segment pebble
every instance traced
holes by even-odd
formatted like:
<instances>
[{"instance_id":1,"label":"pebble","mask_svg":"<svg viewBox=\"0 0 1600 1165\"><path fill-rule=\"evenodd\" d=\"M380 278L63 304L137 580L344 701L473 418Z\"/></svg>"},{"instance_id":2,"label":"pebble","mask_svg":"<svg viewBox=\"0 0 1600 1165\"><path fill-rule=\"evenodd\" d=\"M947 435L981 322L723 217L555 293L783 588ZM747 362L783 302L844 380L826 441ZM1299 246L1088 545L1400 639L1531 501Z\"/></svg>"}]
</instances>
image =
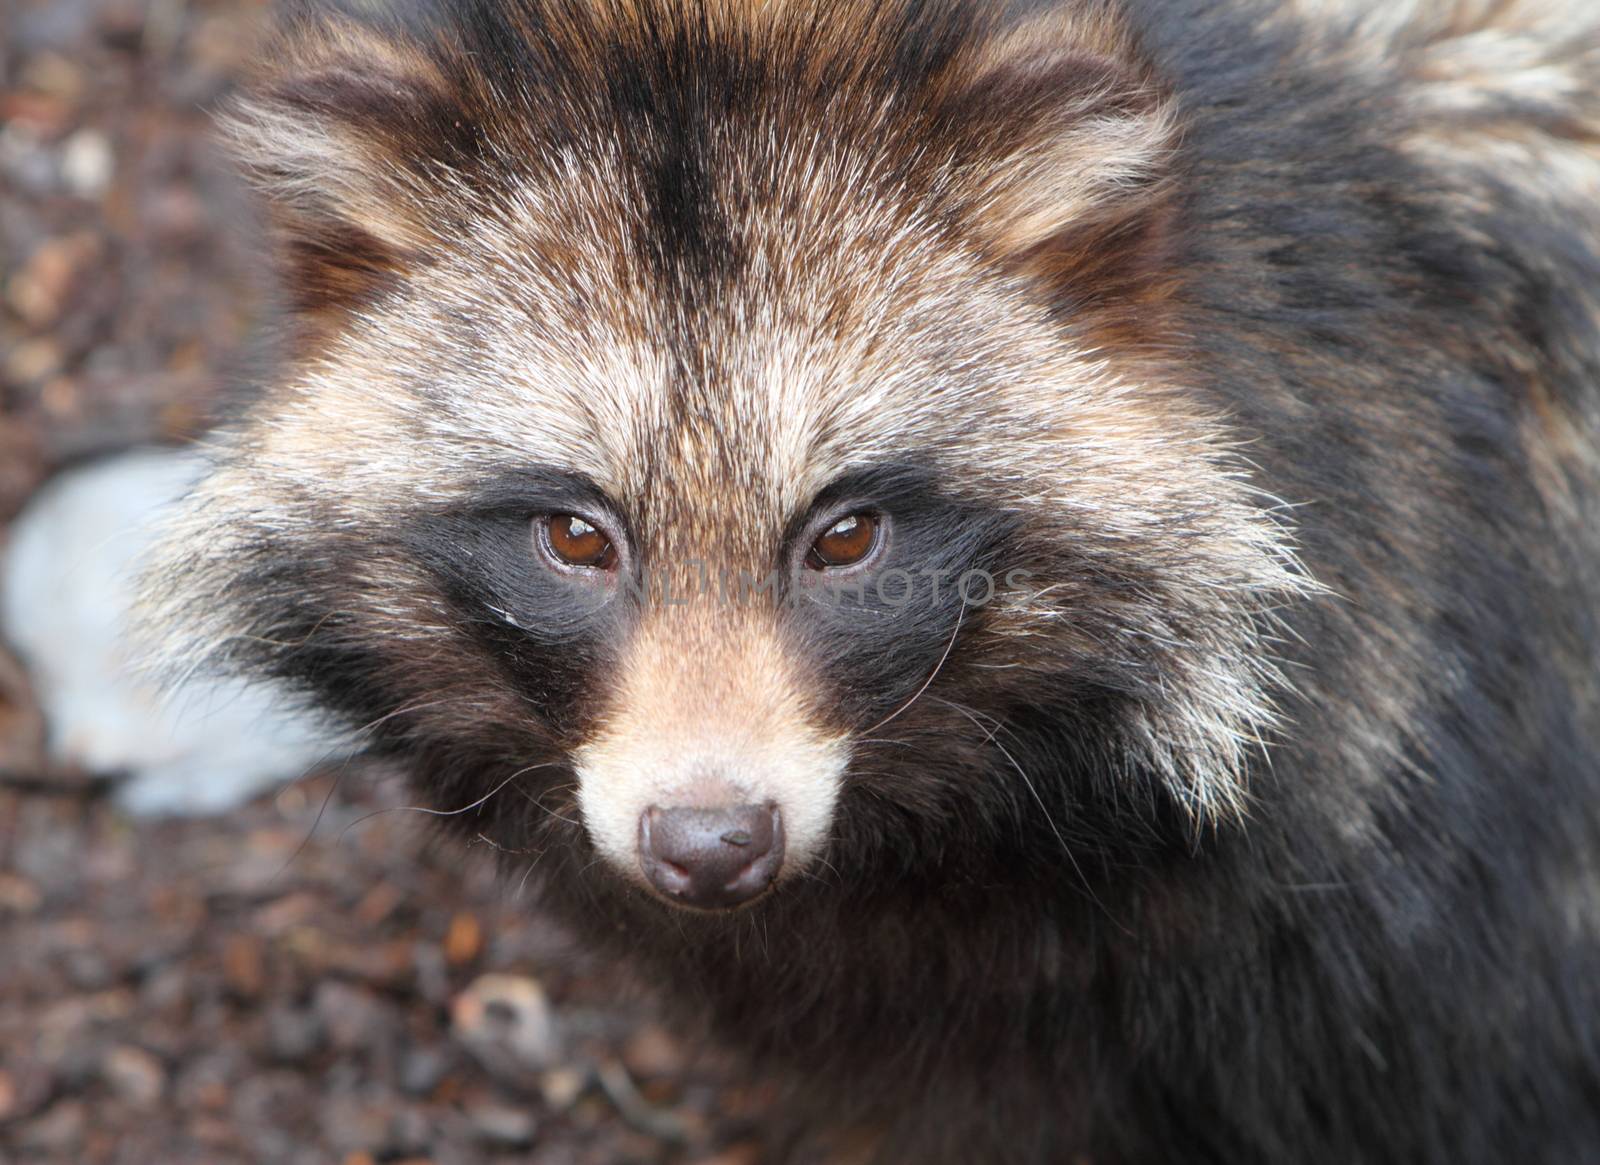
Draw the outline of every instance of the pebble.
<instances>
[{"instance_id":1,"label":"pebble","mask_svg":"<svg viewBox=\"0 0 1600 1165\"><path fill-rule=\"evenodd\" d=\"M10 874L0 873L0 914L28 915L37 912L42 904L42 895L37 885L28 879Z\"/></svg>"},{"instance_id":2,"label":"pebble","mask_svg":"<svg viewBox=\"0 0 1600 1165\"><path fill-rule=\"evenodd\" d=\"M416 942L412 949L412 970L416 991L427 1001L436 1005L447 1005L452 996L452 977L442 951L434 943Z\"/></svg>"},{"instance_id":3,"label":"pebble","mask_svg":"<svg viewBox=\"0 0 1600 1165\"><path fill-rule=\"evenodd\" d=\"M253 935L241 934L230 936L224 947L222 957L224 978L232 990L242 997L251 998L258 996L264 988L266 976L263 943Z\"/></svg>"},{"instance_id":4,"label":"pebble","mask_svg":"<svg viewBox=\"0 0 1600 1165\"><path fill-rule=\"evenodd\" d=\"M647 1024L629 1038L622 1051L622 1057L629 1070L636 1075L643 1078L674 1075L682 1071L684 1057L677 1043L663 1028L656 1024Z\"/></svg>"},{"instance_id":5,"label":"pebble","mask_svg":"<svg viewBox=\"0 0 1600 1165\"><path fill-rule=\"evenodd\" d=\"M54 1152L69 1152L82 1144L88 1124L87 1107L84 1102L73 1099L60 1101L21 1129L18 1141L25 1148L37 1151Z\"/></svg>"},{"instance_id":6,"label":"pebble","mask_svg":"<svg viewBox=\"0 0 1600 1165\"><path fill-rule=\"evenodd\" d=\"M392 1006L368 990L333 980L318 983L314 996L314 1009L334 1048L344 1051L387 1051L397 1043L400 1033L400 1022Z\"/></svg>"},{"instance_id":7,"label":"pebble","mask_svg":"<svg viewBox=\"0 0 1600 1165\"><path fill-rule=\"evenodd\" d=\"M110 143L104 134L92 128L85 128L76 132L66 139L61 148L61 172L63 180L69 191L81 198L91 199L100 197L109 185L113 173L115 162Z\"/></svg>"},{"instance_id":8,"label":"pebble","mask_svg":"<svg viewBox=\"0 0 1600 1165\"><path fill-rule=\"evenodd\" d=\"M485 1104L472 1108L467 1114L476 1133L486 1142L511 1148L521 1148L532 1144L537 1128L537 1122L532 1114L520 1108L494 1104Z\"/></svg>"},{"instance_id":9,"label":"pebble","mask_svg":"<svg viewBox=\"0 0 1600 1165\"><path fill-rule=\"evenodd\" d=\"M44 146L36 129L19 120L8 125L0 125L0 177L6 178L18 188L36 194L47 194L57 184L57 165L49 150Z\"/></svg>"},{"instance_id":10,"label":"pebble","mask_svg":"<svg viewBox=\"0 0 1600 1165\"><path fill-rule=\"evenodd\" d=\"M478 978L452 1004L452 1032L492 1071L511 1076L552 1065L559 1057L561 1048L555 1018L542 984L530 977L492 973Z\"/></svg>"},{"instance_id":11,"label":"pebble","mask_svg":"<svg viewBox=\"0 0 1600 1165\"><path fill-rule=\"evenodd\" d=\"M122 1045L110 1049L101 1060L101 1075L117 1096L136 1108L149 1109L160 1101L166 1086L166 1070L157 1058L143 1049L132 1045Z\"/></svg>"},{"instance_id":12,"label":"pebble","mask_svg":"<svg viewBox=\"0 0 1600 1165\"><path fill-rule=\"evenodd\" d=\"M401 1107L391 1118L387 1147L390 1155L399 1154L413 1156L426 1152L430 1146L433 1136L433 1123L418 1107Z\"/></svg>"},{"instance_id":13,"label":"pebble","mask_svg":"<svg viewBox=\"0 0 1600 1165\"><path fill-rule=\"evenodd\" d=\"M451 1059L444 1049L435 1046L408 1049L402 1060L398 1077L400 1087L406 1092L413 1095L426 1095L432 1093L447 1074L451 1065Z\"/></svg>"},{"instance_id":14,"label":"pebble","mask_svg":"<svg viewBox=\"0 0 1600 1165\"><path fill-rule=\"evenodd\" d=\"M540 1075L540 1093L545 1102L553 1111L564 1112L571 1108L582 1095L590 1080L590 1074L580 1069L568 1066L551 1069Z\"/></svg>"},{"instance_id":15,"label":"pebble","mask_svg":"<svg viewBox=\"0 0 1600 1165\"><path fill-rule=\"evenodd\" d=\"M79 949L69 952L66 957L67 980L75 987L84 991L99 991L110 987L116 980L116 972L110 961L99 951Z\"/></svg>"},{"instance_id":16,"label":"pebble","mask_svg":"<svg viewBox=\"0 0 1600 1165\"><path fill-rule=\"evenodd\" d=\"M317 1012L308 1008L299 1008L279 1004L270 1008L265 1016L266 1044L272 1056L283 1063L294 1064L308 1059L321 1049L324 1039L323 1024Z\"/></svg>"},{"instance_id":17,"label":"pebble","mask_svg":"<svg viewBox=\"0 0 1600 1165\"><path fill-rule=\"evenodd\" d=\"M44 380L60 370L65 357L59 343L51 337L46 336L30 339L16 345L5 358L4 371L7 378L16 383L25 385Z\"/></svg>"},{"instance_id":18,"label":"pebble","mask_svg":"<svg viewBox=\"0 0 1600 1165\"><path fill-rule=\"evenodd\" d=\"M99 256L101 245L97 236L86 231L67 236L49 239L40 244L6 283L5 300L21 318L36 328L44 328L54 323L65 309L68 293L81 272Z\"/></svg>"},{"instance_id":19,"label":"pebble","mask_svg":"<svg viewBox=\"0 0 1600 1165\"><path fill-rule=\"evenodd\" d=\"M476 917L469 913L457 913L452 919L444 943L444 953L449 964L458 968L476 959L483 949L483 934L481 925Z\"/></svg>"},{"instance_id":20,"label":"pebble","mask_svg":"<svg viewBox=\"0 0 1600 1165\"><path fill-rule=\"evenodd\" d=\"M76 103L82 96L86 87L86 80L82 67L61 53L45 51L33 56L22 69L19 79L26 89L49 96L68 104Z\"/></svg>"},{"instance_id":21,"label":"pebble","mask_svg":"<svg viewBox=\"0 0 1600 1165\"><path fill-rule=\"evenodd\" d=\"M321 1108L320 1124L324 1140L336 1150L346 1152L366 1151L377 1157L391 1156L391 1114L387 1104L358 1095L336 1095L325 1098Z\"/></svg>"},{"instance_id":22,"label":"pebble","mask_svg":"<svg viewBox=\"0 0 1600 1165\"><path fill-rule=\"evenodd\" d=\"M183 1069L174 1086L175 1101L183 1108L220 1112L228 1107L231 1094L229 1083L237 1067L228 1053L218 1052L195 1059Z\"/></svg>"},{"instance_id":23,"label":"pebble","mask_svg":"<svg viewBox=\"0 0 1600 1165\"><path fill-rule=\"evenodd\" d=\"M139 989L140 1007L145 1014L153 1016L163 1016L175 1020L183 1018L190 1001L190 977L186 968L180 965L175 964L152 969L151 973L145 978Z\"/></svg>"}]
</instances>

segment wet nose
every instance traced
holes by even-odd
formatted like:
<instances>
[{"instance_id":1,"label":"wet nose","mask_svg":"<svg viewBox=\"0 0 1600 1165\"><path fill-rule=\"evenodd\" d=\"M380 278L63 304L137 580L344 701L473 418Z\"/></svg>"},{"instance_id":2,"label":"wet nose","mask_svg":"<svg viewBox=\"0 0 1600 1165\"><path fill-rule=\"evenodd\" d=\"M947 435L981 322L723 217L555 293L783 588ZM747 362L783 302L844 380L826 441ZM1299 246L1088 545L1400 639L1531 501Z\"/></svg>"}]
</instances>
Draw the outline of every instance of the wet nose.
<instances>
[{"instance_id":1,"label":"wet nose","mask_svg":"<svg viewBox=\"0 0 1600 1165\"><path fill-rule=\"evenodd\" d=\"M640 851L642 868L650 883L670 900L703 909L733 908L758 896L770 886L779 872L785 851L781 815L774 805L743 805L726 808L648 808L640 820Z\"/></svg>"}]
</instances>

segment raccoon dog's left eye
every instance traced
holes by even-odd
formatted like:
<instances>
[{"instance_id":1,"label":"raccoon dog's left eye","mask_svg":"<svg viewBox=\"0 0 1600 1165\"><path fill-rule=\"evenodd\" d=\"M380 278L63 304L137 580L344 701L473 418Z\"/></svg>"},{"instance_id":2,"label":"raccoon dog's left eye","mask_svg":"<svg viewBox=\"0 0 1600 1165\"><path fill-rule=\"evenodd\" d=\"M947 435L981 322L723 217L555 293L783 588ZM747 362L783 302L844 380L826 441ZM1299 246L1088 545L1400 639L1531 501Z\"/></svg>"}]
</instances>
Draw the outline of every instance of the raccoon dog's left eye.
<instances>
[{"instance_id":1,"label":"raccoon dog's left eye","mask_svg":"<svg viewBox=\"0 0 1600 1165\"><path fill-rule=\"evenodd\" d=\"M859 563L869 556L879 541L880 521L871 513L854 513L838 519L815 540L806 555L806 565L814 570L852 566Z\"/></svg>"},{"instance_id":2,"label":"raccoon dog's left eye","mask_svg":"<svg viewBox=\"0 0 1600 1165\"><path fill-rule=\"evenodd\" d=\"M617 555L613 543L602 531L581 517L573 514L555 514L543 518L538 524L540 545L548 554L564 566L608 570L616 564Z\"/></svg>"}]
</instances>

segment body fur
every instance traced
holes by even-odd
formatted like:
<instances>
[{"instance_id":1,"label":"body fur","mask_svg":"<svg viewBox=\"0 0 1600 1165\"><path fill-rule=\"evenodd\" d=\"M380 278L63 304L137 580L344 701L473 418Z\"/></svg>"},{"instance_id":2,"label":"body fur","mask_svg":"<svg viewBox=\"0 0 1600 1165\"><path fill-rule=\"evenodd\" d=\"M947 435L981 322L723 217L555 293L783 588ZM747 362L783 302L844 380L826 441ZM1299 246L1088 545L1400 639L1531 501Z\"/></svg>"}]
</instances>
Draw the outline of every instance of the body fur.
<instances>
[{"instance_id":1,"label":"body fur","mask_svg":"<svg viewBox=\"0 0 1600 1165\"><path fill-rule=\"evenodd\" d=\"M1575 1162L1600 1156L1600 21L1581 0L958 3L512 1L402 17L300 16L233 128L280 216L292 357L217 446L215 471L190 501L151 588L172 658L285 676L414 763L421 788L446 809L492 795L471 827L536 865L552 908L660 988L668 1008L786 1087L774 1153L887 1162ZM797 577L787 547L827 506L856 497L894 519L891 562L1028 574L1027 590L968 606L919 575L907 610L817 614L777 596L677 605L606 591L586 606L525 555L527 516L585 506L615 525L624 567L691 591L697 574ZM782 804L793 860L771 895L736 913L683 914L643 889L629 866L638 811L713 779Z\"/></svg>"}]
</instances>

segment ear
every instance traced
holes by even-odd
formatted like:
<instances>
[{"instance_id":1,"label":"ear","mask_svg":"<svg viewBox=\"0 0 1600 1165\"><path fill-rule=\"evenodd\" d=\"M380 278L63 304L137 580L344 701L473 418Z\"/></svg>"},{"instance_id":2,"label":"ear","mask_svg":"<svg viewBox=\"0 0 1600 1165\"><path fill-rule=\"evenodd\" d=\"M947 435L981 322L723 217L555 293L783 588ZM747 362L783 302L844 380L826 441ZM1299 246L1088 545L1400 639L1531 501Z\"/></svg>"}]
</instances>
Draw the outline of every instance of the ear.
<instances>
[{"instance_id":1,"label":"ear","mask_svg":"<svg viewBox=\"0 0 1600 1165\"><path fill-rule=\"evenodd\" d=\"M270 200L292 306L307 314L316 315L357 305L428 253L438 215L428 177L466 166L479 147L475 121L452 94L436 57L402 34L329 17L293 26L280 37L270 69L223 118L235 152Z\"/></svg>"},{"instance_id":2,"label":"ear","mask_svg":"<svg viewBox=\"0 0 1600 1165\"><path fill-rule=\"evenodd\" d=\"M1042 281L1054 305L1065 311L1103 309L1153 292L1173 220L1170 177L1178 134L1175 107L1108 16L1091 6L1068 17L1054 15L1032 20L991 42L977 62L960 100L989 122L984 132L981 191L974 213L984 245L1013 267Z\"/></svg>"}]
</instances>

